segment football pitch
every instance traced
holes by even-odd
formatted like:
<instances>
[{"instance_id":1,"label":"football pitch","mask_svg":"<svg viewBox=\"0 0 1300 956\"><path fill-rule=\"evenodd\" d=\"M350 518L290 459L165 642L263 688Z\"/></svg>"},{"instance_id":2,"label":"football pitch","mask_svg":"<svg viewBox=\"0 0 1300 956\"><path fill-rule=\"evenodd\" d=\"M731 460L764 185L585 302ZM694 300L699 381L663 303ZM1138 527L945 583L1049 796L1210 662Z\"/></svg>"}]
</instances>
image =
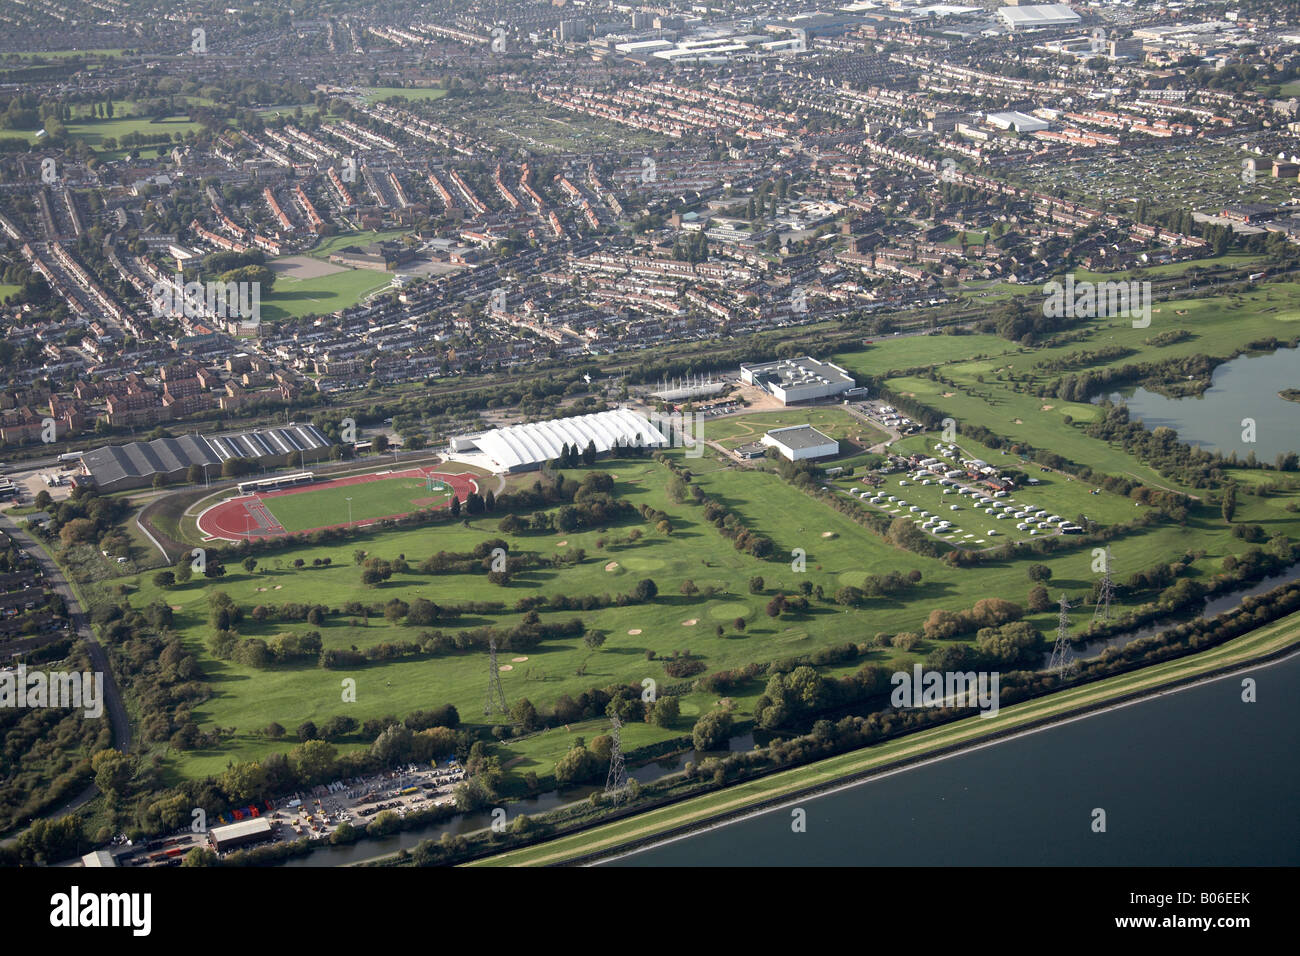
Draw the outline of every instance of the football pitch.
<instances>
[{"instance_id":1,"label":"football pitch","mask_svg":"<svg viewBox=\"0 0 1300 956\"><path fill-rule=\"evenodd\" d=\"M263 504L286 531L292 533L348 523L349 519L354 523L407 514L424 509L444 507L449 504L452 492L445 482L435 480L434 490L430 490L425 478L412 476L398 476L351 484L332 484L323 488L263 496Z\"/></svg>"},{"instance_id":2,"label":"football pitch","mask_svg":"<svg viewBox=\"0 0 1300 956\"><path fill-rule=\"evenodd\" d=\"M198 518L199 531L206 537L239 540L246 537L290 534L400 517L417 511L449 507L454 496L463 501L473 492L478 491L478 484L471 475L451 475L418 468L395 473L387 472L358 475L317 484L256 492L226 499L204 511Z\"/></svg>"}]
</instances>

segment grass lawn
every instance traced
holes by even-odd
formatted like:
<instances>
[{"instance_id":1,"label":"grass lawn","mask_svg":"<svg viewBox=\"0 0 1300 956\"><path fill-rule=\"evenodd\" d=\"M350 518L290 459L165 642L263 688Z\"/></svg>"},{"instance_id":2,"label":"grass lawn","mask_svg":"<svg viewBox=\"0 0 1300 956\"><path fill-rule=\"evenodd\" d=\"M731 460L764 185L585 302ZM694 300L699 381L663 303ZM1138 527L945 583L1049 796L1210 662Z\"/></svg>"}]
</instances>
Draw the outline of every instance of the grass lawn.
<instances>
[{"instance_id":1,"label":"grass lawn","mask_svg":"<svg viewBox=\"0 0 1300 956\"><path fill-rule=\"evenodd\" d=\"M393 274L365 269L345 269L328 275L304 279L298 279L285 275L277 275L272 291L264 296L261 305L263 320L272 322L310 314L326 314L355 305L367 295L390 284Z\"/></svg>"},{"instance_id":2,"label":"grass lawn","mask_svg":"<svg viewBox=\"0 0 1300 956\"><path fill-rule=\"evenodd\" d=\"M352 520L357 522L412 512L428 507L429 498L436 499L440 506L450 500L451 492L446 487L430 492L424 480L412 477L399 477L317 490L309 490L264 498L263 503L286 530L292 533L340 524L345 521L349 513L349 497Z\"/></svg>"},{"instance_id":3,"label":"grass lawn","mask_svg":"<svg viewBox=\"0 0 1300 956\"><path fill-rule=\"evenodd\" d=\"M385 87L370 87L364 89L364 99L366 103L373 103L396 96L400 96L412 101L431 101L440 99L448 94L448 90L439 88L407 88Z\"/></svg>"},{"instance_id":4,"label":"grass lawn","mask_svg":"<svg viewBox=\"0 0 1300 956\"><path fill-rule=\"evenodd\" d=\"M136 132L149 136L165 133L170 137L174 133L184 134L197 131L200 126L184 116L172 116L155 121L145 117L116 117L112 119L80 119L65 124L69 138L81 140L98 151L103 149L102 143L105 138L112 137L119 141L128 133ZM16 131L29 142L36 142L36 131ZM124 154L125 150L107 151L108 157ZM156 149L152 144L140 148L148 150Z\"/></svg>"},{"instance_id":5,"label":"grass lawn","mask_svg":"<svg viewBox=\"0 0 1300 956\"><path fill-rule=\"evenodd\" d=\"M706 439L716 441L729 449L758 440L769 430L803 424L811 425L829 437L866 447L885 441L889 437L885 432L857 418L838 407L811 407L749 414L704 420L704 434Z\"/></svg>"},{"instance_id":6,"label":"grass lawn","mask_svg":"<svg viewBox=\"0 0 1300 956\"><path fill-rule=\"evenodd\" d=\"M316 258L327 259L329 255L345 247L398 239L409 234L408 230L399 229L379 231L361 231L341 234L325 238L306 254Z\"/></svg>"}]
</instances>

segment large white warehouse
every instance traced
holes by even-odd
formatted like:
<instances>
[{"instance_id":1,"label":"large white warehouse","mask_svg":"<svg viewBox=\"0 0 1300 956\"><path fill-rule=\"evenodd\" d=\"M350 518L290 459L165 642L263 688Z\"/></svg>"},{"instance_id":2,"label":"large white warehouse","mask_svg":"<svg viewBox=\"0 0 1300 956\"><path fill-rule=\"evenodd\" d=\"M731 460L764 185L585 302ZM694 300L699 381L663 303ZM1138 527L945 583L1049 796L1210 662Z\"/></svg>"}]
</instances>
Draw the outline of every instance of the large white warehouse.
<instances>
[{"instance_id":1,"label":"large white warehouse","mask_svg":"<svg viewBox=\"0 0 1300 956\"><path fill-rule=\"evenodd\" d=\"M670 439L645 417L628 409L619 409L587 415L497 428L472 438L462 437L452 439L452 450L458 452L476 448L491 459L501 471L522 471L540 467L545 461L558 458L565 444L583 450L593 442L598 453L607 453L614 445L661 447L670 445Z\"/></svg>"}]
</instances>

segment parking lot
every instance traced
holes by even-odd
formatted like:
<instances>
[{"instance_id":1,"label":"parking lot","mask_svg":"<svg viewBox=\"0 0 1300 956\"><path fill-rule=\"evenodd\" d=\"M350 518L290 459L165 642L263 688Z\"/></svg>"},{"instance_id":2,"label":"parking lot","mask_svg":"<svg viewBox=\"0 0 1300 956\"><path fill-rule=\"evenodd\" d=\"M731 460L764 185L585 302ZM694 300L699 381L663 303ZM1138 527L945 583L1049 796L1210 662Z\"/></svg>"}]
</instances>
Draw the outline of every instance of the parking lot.
<instances>
[{"instance_id":1,"label":"parking lot","mask_svg":"<svg viewBox=\"0 0 1300 956\"><path fill-rule=\"evenodd\" d=\"M883 482L873 488L865 479L846 478L839 481L839 490L858 499L862 505L893 517L908 517L931 537L955 544L992 547L1005 540L1026 541L1034 538L1075 532L1074 516L1056 514L1035 499L1036 488L996 491L964 474L959 464L959 453L943 454L937 449L932 455L944 462L938 471L913 467L904 473L886 475Z\"/></svg>"},{"instance_id":2,"label":"parking lot","mask_svg":"<svg viewBox=\"0 0 1300 956\"><path fill-rule=\"evenodd\" d=\"M272 843L296 841L305 837L316 840L327 840L344 821L357 829L363 829L383 811L390 810L404 818L408 813L454 802L453 787L464 779L464 771L454 759L440 765L424 768L412 764L402 768L362 778L349 778L284 797L259 807L259 815L269 817L274 827ZM185 855L193 847L209 845L206 832L196 834L185 828L170 836L158 837L146 842L131 844L123 837L114 842L113 853L121 866L178 866ZM228 813L206 821L209 830L235 821L233 814ZM244 820L251 814L243 812Z\"/></svg>"}]
</instances>

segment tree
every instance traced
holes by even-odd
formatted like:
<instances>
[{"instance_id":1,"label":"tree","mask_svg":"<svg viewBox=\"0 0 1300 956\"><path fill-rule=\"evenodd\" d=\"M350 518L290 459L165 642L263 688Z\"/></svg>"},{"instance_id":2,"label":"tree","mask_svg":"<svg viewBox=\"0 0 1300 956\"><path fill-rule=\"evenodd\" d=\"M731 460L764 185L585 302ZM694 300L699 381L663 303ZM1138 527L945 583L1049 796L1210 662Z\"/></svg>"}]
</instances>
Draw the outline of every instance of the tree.
<instances>
[{"instance_id":1,"label":"tree","mask_svg":"<svg viewBox=\"0 0 1300 956\"><path fill-rule=\"evenodd\" d=\"M47 510L54 501L48 490L42 489L37 494L34 499L34 504L39 510Z\"/></svg>"},{"instance_id":2,"label":"tree","mask_svg":"<svg viewBox=\"0 0 1300 956\"><path fill-rule=\"evenodd\" d=\"M765 587L764 579L760 576L754 576L749 579L748 587L751 594L757 594L762 593Z\"/></svg>"},{"instance_id":3,"label":"tree","mask_svg":"<svg viewBox=\"0 0 1300 956\"><path fill-rule=\"evenodd\" d=\"M557 761L554 772L557 784L561 787L565 787L594 780L603 769L598 758L579 741L575 741L575 745Z\"/></svg>"},{"instance_id":4,"label":"tree","mask_svg":"<svg viewBox=\"0 0 1300 956\"><path fill-rule=\"evenodd\" d=\"M449 509L450 514L454 518L459 516L461 512L461 504L459 498L453 494L450 502Z\"/></svg>"},{"instance_id":5,"label":"tree","mask_svg":"<svg viewBox=\"0 0 1300 956\"><path fill-rule=\"evenodd\" d=\"M680 702L676 696L667 696L659 698L648 712L647 716L654 725L663 728L670 728L680 716Z\"/></svg>"},{"instance_id":6,"label":"tree","mask_svg":"<svg viewBox=\"0 0 1300 956\"><path fill-rule=\"evenodd\" d=\"M606 640L606 636L603 632L589 628L585 633L583 639L585 645L589 648L593 650L599 649Z\"/></svg>"},{"instance_id":7,"label":"tree","mask_svg":"<svg viewBox=\"0 0 1300 956\"><path fill-rule=\"evenodd\" d=\"M136 770L135 758L110 748L99 751L91 760L91 766L95 773L95 784L106 796L111 803L116 803L123 795Z\"/></svg>"},{"instance_id":8,"label":"tree","mask_svg":"<svg viewBox=\"0 0 1300 956\"><path fill-rule=\"evenodd\" d=\"M1045 584L1051 580L1053 572L1051 568L1042 564L1034 564L1029 566L1026 573L1028 577L1032 582Z\"/></svg>"},{"instance_id":9,"label":"tree","mask_svg":"<svg viewBox=\"0 0 1300 956\"><path fill-rule=\"evenodd\" d=\"M1028 607L1030 611L1036 613L1048 610L1051 606L1051 602L1050 595L1045 585L1040 583L1031 588L1028 598Z\"/></svg>"},{"instance_id":10,"label":"tree","mask_svg":"<svg viewBox=\"0 0 1300 956\"><path fill-rule=\"evenodd\" d=\"M692 734L695 749L700 751L719 750L728 739L732 728L732 718L730 712L725 710L713 710L702 715L694 726Z\"/></svg>"},{"instance_id":11,"label":"tree","mask_svg":"<svg viewBox=\"0 0 1300 956\"><path fill-rule=\"evenodd\" d=\"M1231 523L1237 507L1237 492L1235 483L1229 483L1225 489L1221 508L1221 513L1225 522Z\"/></svg>"},{"instance_id":12,"label":"tree","mask_svg":"<svg viewBox=\"0 0 1300 956\"><path fill-rule=\"evenodd\" d=\"M176 578L175 573L169 570L163 570L156 573L153 577L153 584L157 587L164 589L172 588L176 582Z\"/></svg>"},{"instance_id":13,"label":"tree","mask_svg":"<svg viewBox=\"0 0 1300 956\"><path fill-rule=\"evenodd\" d=\"M633 591L633 595L637 602L644 603L651 601L657 596L658 592L657 586L653 580L648 578L639 580L636 584Z\"/></svg>"},{"instance_id":14,"label":"tree","mask_svg":"<svg viewBox=\"0 0 1300 956\"><path fill-rule=\"evenodd\" d=\"M698 586L694 583L692 579L685 579L681 585L680 592L684 595L689 597L696 595L699 591Z\"/></svg>"},{"instance_id":15,"label":"tree","mask_svg":"<svg viewBox=\"0 0 1300 956\"><path fill-rule=\"evenodd\" d=\"M241 564L245 571L251 574L257 566L258 562L256 558L251 556L244 558Z\"/></svg>"},{"instance_id":16,"label":"tree","mask_svg":"<svg viewBox=\"0 0 1300 956\"><path fill-rule=\"evenodd\" d=\"M317 726L313 721L307 720L299 725L296 732L298 740L304 743L318 738L319 734Z\"/></svg>"},{"instance_id":17,"label":"tree","mask_svg":"<svg viewBox=\"0 0 1300 956\"><path fill-rule=\"evenodd\" d=\"M389 447L389 440L386 434L380 433L372 436L372 449L377 453L381 454L387 451Z\"/></svg>"},{"instance_id":18,"label":"tree","mask_svg":"<svg viewBox=\"0 0 1300 956\"><path fill-rule=\"evenodd\" d=\"M536 729L539 723L539 716L535 706L526 698L520 698L510 707L510 716L513 723L517 725L526 733Z\"/></svg>"}]
</instances>

